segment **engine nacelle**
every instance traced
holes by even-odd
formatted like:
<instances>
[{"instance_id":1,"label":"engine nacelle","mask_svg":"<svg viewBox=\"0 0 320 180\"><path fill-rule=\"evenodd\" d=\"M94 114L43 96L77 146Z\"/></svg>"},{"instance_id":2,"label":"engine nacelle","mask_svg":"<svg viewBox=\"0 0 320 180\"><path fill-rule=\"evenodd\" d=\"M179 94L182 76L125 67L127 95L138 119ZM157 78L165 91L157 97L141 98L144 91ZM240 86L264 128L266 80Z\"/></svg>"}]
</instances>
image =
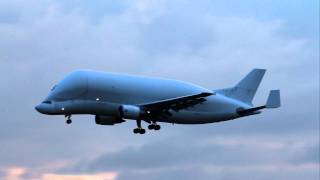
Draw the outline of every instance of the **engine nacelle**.
<instances>
[{"instance_id":1,"label":"engine nacelle","mask_svg":"<svg viewBox=\"0 0 320 180\"><path fill-rule=\"evenodd\" d=\"M119 109L120 113L120 116L124 119L139 119L139 118L141 114L141 110L138 106L128 105L122 105L122 107L121 105Z\"/></svg>"},{"instance_id":2,"label":"engine nacelle","mask_svg":"<svg viewBox=\"0 0 320 180\"><path fill-rule=\"evenodd\" d=\"M108 116L103 116L97 115L96 114L95 119L96 124L103 125L111 125L118 124L126 121L124 121L124 120L118 117Z\"/></svg>"}]
</instances>

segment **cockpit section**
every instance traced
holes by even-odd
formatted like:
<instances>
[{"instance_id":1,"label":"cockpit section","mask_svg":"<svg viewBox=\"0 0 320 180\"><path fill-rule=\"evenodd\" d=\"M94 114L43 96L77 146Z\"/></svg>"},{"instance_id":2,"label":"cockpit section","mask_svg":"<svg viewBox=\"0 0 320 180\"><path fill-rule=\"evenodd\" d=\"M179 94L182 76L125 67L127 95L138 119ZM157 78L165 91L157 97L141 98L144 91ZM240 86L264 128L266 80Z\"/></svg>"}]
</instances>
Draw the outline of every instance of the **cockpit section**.
<instances>
[{"instance_id":1,"label":"cockpit section","mask_svg":"<svg viewBox=\"0 0 320 180\"><path fill-rule=\"evenodd\" d=\"M53 91L57 86L58 85L54 85L51 89L50 91Z\"/></svg>"},{"instance_id":2,"label":"cockpit section","mask_svg":"<svg viewBox=\"0 0 320 180\"><path fill-rule=\"evenodd\" d=\"M48 104L52 104L52 101L44 100L46 101L44 101L41 103Z\"/></svg>"},{"instance_id":3,"label":"cockpit section","mask_svg":"<svg viewBox=\"0 0 320 180\"><path fill-rule=\"evenodd\" d=\"M66 76L66 77L51 89L51 91L48 96L44 102L49 103L52 101L59 101L77 99L75 98L80 99L85 98L85 94L87 93L88 85L88 76L86 72L84 71L75 71Z\"/></svg>"}]
</instances>

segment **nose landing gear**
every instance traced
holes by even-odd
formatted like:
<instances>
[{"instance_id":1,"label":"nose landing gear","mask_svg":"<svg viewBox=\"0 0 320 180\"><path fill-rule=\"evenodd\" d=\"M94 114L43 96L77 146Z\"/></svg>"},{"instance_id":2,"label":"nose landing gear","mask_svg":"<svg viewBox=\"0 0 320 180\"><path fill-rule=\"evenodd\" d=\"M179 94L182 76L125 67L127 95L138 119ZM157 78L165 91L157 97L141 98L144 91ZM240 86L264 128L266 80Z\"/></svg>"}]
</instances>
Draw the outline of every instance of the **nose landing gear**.
<instances>
[{"instance_id":1,"label":"nose landing gear","mask_svg":"<svg viewBox=\"0 0 320 180\"><path fill-rule=\"evenodd\" d=\"M71 124L72 123L71 116L72 115L65 115L66 122L67 124Z\"/></svg>"}]
</instances>

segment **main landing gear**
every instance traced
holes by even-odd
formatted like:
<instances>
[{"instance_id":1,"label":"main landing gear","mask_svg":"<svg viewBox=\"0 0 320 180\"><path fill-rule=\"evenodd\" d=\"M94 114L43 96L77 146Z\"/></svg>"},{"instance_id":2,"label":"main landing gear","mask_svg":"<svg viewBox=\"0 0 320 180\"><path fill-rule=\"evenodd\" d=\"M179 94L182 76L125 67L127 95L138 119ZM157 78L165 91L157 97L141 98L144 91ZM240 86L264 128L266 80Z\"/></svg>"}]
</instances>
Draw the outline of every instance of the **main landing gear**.
<instances>
[{"instance_id":1,"label":"main landing gear","mask_svg":"<svg viewBox=\"0 0 320 180\"><path fill-rule=\"evenodd\" d=\"M136 123L137 121L137 125L138 127L133 130L134 134L138 134L137 133L141 134L145 134L146 131L144 131L146 130L141 127L141 120L137 120Z\"/></svg>"},{"instance_id":2,"label":"main landing gear","mask_svg":"<svg viewBox=\"0 0 320 180\"><path fill-rule=\"evenodd\" d=\"M160 130L161 126L153 122L152 124L148 125L148 129L151 130L157 130L155 131Z\"/></svg>"},{"instance_id":3,"label":"main landing gear","mask_svg":"<svg viewBox=\"0 0 320 180\"><path fill-rule=\"evenodd\" d=\"M71 116L72 115L65 115L66 122L67 124L71 124L72 123Z\"/></svg>"},{"instance_id":4,"label":"main landing gear","mask_svg":"<svg viewBox=\"0 0 320 180\"><path fill-rule=\"evenodd\" d=\"M136 123L137 121L137 128L136 128L133 130L134 134L139 134L137 133L141 134L145 134L146 130L141 127L141 120L137 120ZM151 130L160 130L161 126L157 124L154 122L152 122L149 126L148 124L148 129Z\"/></svg>"}]
</instances>

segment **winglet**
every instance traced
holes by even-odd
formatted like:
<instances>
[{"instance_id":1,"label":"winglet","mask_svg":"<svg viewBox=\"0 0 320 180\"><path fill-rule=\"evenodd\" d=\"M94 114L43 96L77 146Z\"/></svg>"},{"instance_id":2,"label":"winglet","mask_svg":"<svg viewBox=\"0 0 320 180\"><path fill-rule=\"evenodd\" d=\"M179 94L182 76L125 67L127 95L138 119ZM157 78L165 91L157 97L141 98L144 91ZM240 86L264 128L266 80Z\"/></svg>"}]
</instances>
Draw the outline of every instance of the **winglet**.
<instances>
[{"instance_id":1,"label":"winglet","mask_svg":"<svg viewBox=\"0 0 320 180\"><path fill-rule=\"evenodd\" d=\"M271 90L269 94L269 96L267 100L266 107L267 108L279 108L281 105L280 94L280 90Z\"/></svg>"}]
</instances>

